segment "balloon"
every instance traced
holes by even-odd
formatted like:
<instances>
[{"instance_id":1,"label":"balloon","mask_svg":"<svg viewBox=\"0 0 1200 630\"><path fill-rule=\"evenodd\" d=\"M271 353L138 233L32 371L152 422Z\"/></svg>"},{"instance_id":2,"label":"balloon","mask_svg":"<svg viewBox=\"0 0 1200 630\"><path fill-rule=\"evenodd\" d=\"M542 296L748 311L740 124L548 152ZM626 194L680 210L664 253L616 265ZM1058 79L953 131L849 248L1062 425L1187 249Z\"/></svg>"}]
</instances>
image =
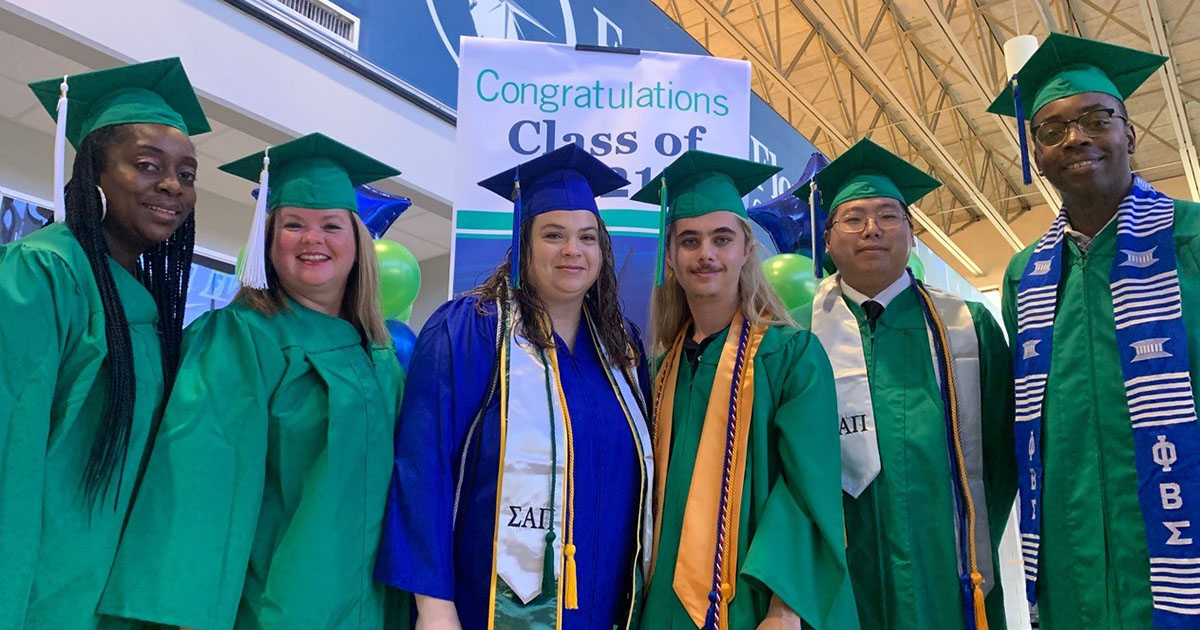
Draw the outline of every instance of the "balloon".
<instances>
[{"instance_id":1,"label":"balloon","mask_svg":"<svg viewBox=\"0 0 1200 630\"><path fill-rule=\"evenodd\" d=\"M911 251L907 265L916 279L923 282L925 281L926 271L923 263L915 251Z\"/></svg>"},{"instance_id":2,"label":"balloon","mask_svg":"<svg viewBox=\"0 0 1200 630\"><path fill-rule=\"evenodd\" d=\"M406 324L410 321L412 316L413 310L413 305L411 304L398 316L397 320L398 319Z\"/></svg>"},{"instance_id":3,"label":"balloon","mask_svg":"<svg viewBox=\"0 0 1200 630\"><path fill-rule=\"evenodd\" d=\"M809 250L813 249L812 215L808 198L798 198L793 193L812 178L819 170L828 164L828 160L819 153L813 153L796 183L775 198L749 208L748 213L751 219L767 231L779 252L784 253L795 253L802 249ZM823 250L823 234L826 214L818 208L816 214L816 250Z\"/></svg>"},{"instance_id":4,"label":"balloon","mask_svg":"<svg viewBox=\"0 0 1200 630\"><path fill-rule=\"evenodd\" d=\"M243 246L238 253L235 265L235 271L234 276L240 278L244 263L246 252L246 248L247 247Z\"/></svg>"},{"instance_id":5,"label":"balloon","mask_svg":"<svg viewBox=\"0 0 1200 630\"><path fill-rule=\"evenodd\" d=\"M384 238L374 241L379 267L382 312L385 318L392 319L399 317L412 303L419 291L421 280L421 274L418 262L410 251L398 243Z\"/></svg>"},{"instance_id":6,"label":"balloon","mask_svg":"<svg viewBox=\"0 0 1200 630\"><path fill-rule=\"evenodd\" d=\"M407 373L415 344L416 339L416 335L408 325L401 321L394 319L388 319L385 323L393 339L398 360Z\"/></svg>"},{"instance_id":7,"label":"balloon","mask_svg":"<svg viewBox=\"0 0 1200 630\"><path fill-rule=\"evenodd\" d=\"M367 185L361 185L356 190L359 216L375 240L381 238L400 215L412 205L411 200L405 197L390 194Z\"/></svg>"},{"instance_id":8,"label":"balloon","mask_svg":"<svg viewBox=\"0 0 1200 630\"><path fill-rule=\"evenodd\" d=\"M789 310L811 302L816 292L818 282L814 274L814 265L812 260L798 254L788 254L774 255L763 262L764 275Z\"/></svg>"}]
</instances>

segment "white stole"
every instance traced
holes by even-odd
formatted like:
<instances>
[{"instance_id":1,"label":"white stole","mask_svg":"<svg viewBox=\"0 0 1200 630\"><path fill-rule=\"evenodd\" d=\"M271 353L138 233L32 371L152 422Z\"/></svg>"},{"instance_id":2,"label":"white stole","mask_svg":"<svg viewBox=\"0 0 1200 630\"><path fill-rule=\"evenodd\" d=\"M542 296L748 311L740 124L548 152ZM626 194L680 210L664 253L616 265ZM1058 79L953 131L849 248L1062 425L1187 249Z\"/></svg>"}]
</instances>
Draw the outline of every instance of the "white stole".
<instances>
[{"instance_id":1,"label":"white stole","mask_svg":"<svg viewBox=\"0 0 1200 630\"><path fill-rule=\"evenodd\" d=\"M550 526L557 534L553 543L555 580L560 580L563 567L564 518L566 514L566 468L568 453L568 438L562 401L557 391L559 376L544 365L540 352L519 334L520 324L513 306L514 317L508 361L506 422L503 437L503 472L500 484L496 531L496 572L525 605L541 594L545 551L545 536ZM648 429L640 407L620 369L610 366L610 374L629 413L638 440L647 482L653 479L653 456ZM650 518L651 493L643 491L643 521L639 524L642 549L649 549L653 533ZM551 420L555 430L554 506L552 524L549 512L552 457L550 435ZM546 369L550 370L550 397L553 419L547 417ZM643 578L649 567L649 553L643 553ZM591 334L588 323L581 322L580 334ZM607 355L602 345L597 345L598 352L607 363Z\"/></svg>"},{"instance_id":2,"label":"white stole","mask_svg":"<svg viewBox=\"0 0 1200 630\"><path fill-rule=\"evenodd\" d=\"M881 466L870 387L860 331L855 317L843 300L839 274L833 274L821 282L813 302L811 330L820 340L829 358L834 372L840 422L843 489L854 498L858 497L880 472ZM969 488L977 513L974 540L979 570L984 579L983 590L989 592L994 582L987 503L983 480L983 455L981 422L980 349L972 317L965 301L951 294L926 286L949 335L959 406L960 432ZM931 361L940 384L943 376L939 367L932 335L927 325L926 329L930 339ZM956 525L956 541L960 534Z\"/></svg>"}]
</instances>

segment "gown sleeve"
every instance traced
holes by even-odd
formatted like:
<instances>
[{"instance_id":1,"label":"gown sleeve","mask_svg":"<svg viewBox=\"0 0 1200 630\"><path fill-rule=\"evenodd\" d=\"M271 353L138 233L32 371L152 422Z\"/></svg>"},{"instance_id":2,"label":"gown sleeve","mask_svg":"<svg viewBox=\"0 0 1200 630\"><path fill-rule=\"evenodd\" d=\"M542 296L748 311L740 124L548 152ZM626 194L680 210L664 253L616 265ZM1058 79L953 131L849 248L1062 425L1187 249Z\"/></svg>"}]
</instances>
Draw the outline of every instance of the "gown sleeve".
<instances>
[{"instance_id":1,"label":"gown sleeve","mask_svg":"<svg viewBox=\"0 0 1200 630\"><path fill-rule=\"evenodd\" d=\"M856 630L859 626L846 559L835 388L831 365L820 343L808 331L798 331L790 341L794 350L783 364L782 374L755 374L755 378L769 379L779 392L776 401L756 399L755 406L776 404L775 423L779 471L749 546L741 576L778 597L803 619L806 628Z\"/></svg>"},{"instance_id":2,"label":"gown sleeve","mask_svg":"<svg viewBox=\"0 0 1200 630\"><path fill-rule=\"evenodd\" d=\"M454 507L458 460L467 431L485 394L494 353L495 318L477 313L474 299L459 298L444 305L429 318L415 344L395 435L395 459L375 569L375 580L395 588L445 600L455 599L454 550Z\"/></svg>"},{"instance_id":3,"label":"gown sleeve","mask_svg":"<svg viewBox=\"0 0 1200 630\"><path fill-rule=\"evenodd\" d=\"M52 252L33 250L18 242L0 249L0 566L4 577L0 579L0 627L22 627L22 615L29 600L42 526L45 461L61 362L72 344L86 345L87 308L67 263Z\"/></svg>"},{"instance_id":4,"label":"gown sleeve","mask_svg":"<svg viewBox=\"0 0 1200 630\"><path fill-rule=\"evenodd\" d=\"M158 623L215 630L232 629L239 604L262 501L266 469L269 401L283 371L283 354L264 332L250 325L242 315L228 308L206 314L186 332L180 370L157 436L140 491L136 498L100 608L103 614Z\"/></svg>"}]
</instances>

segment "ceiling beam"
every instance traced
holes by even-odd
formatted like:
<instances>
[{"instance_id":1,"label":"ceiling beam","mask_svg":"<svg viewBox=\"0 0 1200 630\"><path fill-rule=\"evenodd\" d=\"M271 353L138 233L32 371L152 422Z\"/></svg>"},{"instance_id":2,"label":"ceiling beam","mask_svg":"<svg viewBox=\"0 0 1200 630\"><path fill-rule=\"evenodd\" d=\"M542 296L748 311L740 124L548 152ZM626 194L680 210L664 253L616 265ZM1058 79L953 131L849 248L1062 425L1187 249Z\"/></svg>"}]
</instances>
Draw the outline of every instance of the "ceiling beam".
<instances>
[{"instance_id":1,"label":"ceiling beam","mask_svg":"<svg viewBox=\"0 0 1200 630\"><path fill-rule=\"evenodd\" d=\"M960 42L954 35L949 24L935 0L922 0L918 4L932 24L929 29L952 51L954 59L966 70L967 84L974 96L987 104L994 98L991 88ZM1061 205L1061 198L1044 177L1035 172L1031 174L1034 183L1051 212L1056 216ZM1014 124L1009 124L1003 117L988 115L1000 129L1010 149L1018 155L1021 153L1017 129ZM893 10L898 11L899 7L892 3Z\"/></svg>"},{"instance_id":2,"label":"ceiling beam","mask_svg":"<svg viewBox=\"0 0 1200 630\"><path fill-rule=\"evenodd\" d=\"M1020 251L1024 245L1000 212L976 185L924 121L914 112L901 94L872 62L858 42L844 32L839 23L828 11L821 0L792 0L793 4L832 49L843 53L842 60L863 83L878 93L879 105L895 112L893 118L901 122L901 129L911 141L916 140L918 147L924 145L926 155L950 176L947 186L961 199L976 207L992 224L1013 251Z\"/></svg>"},{"instance_id":3,"label":"ceiling beam","mask_svg":"<svg viewBox=\"0 0 1200 630\"><path fill-rule=\"evenodd\" d=\"M1176 135L1183 169L1193 201L1200 201L1200 163L1198 163L1197 152L1189 125L1173 60L1169 61L1157 72L1163 85L1165 102L1169 118ZM1170 57L1171 47L1157 0L1140 0L1141 9L1153 52Z\"/></svg>"},{"instance_id":4,"label":"ceiling beam","mask_svg":"<svg viewBox=\"0 0 1200 630\"><path fill-rule=\"evenodd\" d=\"M852 142L827 118L790 82L784 77L780 69L773 64L733 25L722 11L712 5L709 0L692 0L707 16L709 21L718 26L742 48L750 60L774 79L787 94L809 115L816 121L819 129L828 135L839 152L843 152L851 146ZM912 217L926 232L932 239L952 255L970 274L979 277L983 275L981 267L938 226L915 205L912 209Z\"/></svg>"}]
</instances>

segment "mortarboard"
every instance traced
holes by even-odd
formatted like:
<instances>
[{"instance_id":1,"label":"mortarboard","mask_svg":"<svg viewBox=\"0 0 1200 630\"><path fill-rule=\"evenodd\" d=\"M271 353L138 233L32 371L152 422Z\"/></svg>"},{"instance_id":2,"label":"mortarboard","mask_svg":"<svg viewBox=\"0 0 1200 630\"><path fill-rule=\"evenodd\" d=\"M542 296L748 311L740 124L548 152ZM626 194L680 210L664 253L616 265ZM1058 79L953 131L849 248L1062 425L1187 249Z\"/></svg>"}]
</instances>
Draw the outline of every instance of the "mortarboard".
<instances>
[{"instance_id":1,"label":"mortarboard","mask_svg":"<svg viewBox=\"0 0 1200 630\"><path fill-rule=\"evenodd\" d=\"M1025 145L1024 121L1032 119L1033 115L1049 102L1082 93L1095 92L1107 94L1124 101L1167 61L1167 57L1138 50L1058 33L1051 33L1008 82L1003 90L986 110L991 113L1017 118L1022 148L1022 165L1025 183L1030 183L1028 150Z\"/></svg>"},{"instance_id":2,"label":"mortarboard","mask_svg":"<svg viewBox=\"0 0 1200 630\"><path fill-rule=\"evenodd\" d=\"M728 211L749 220L743 197L782 169L776 166L693 149L682 154L631 198L636 201L660 205L662 213L655 277L656 286L662 285L666 226L679 219L698 217L717 211Z\"/></svg>"},{"instance_id":3,"label":"mortarboard","mask_svg":"<svg viewBox=\"0 0 1200 630\"><path fill-rule=\"evenodd\" d=\"M66 220L63 202L65 141L69 140L76 149L87 135L99 128L122 124L145 123L162 124L176 128L190 136L207 132L211 130L194 90L179 59L169 58L34 82L29 85L39 101L57 123L54 160L55 222Z\"/></svg>"},{"instance_id":4,"label":"mortarboard","mask_svg":"<svg viewBox=\"0 0 1200 630\"><path fill-rule=\"evenodd\" d=\"M561 210L577 210L588 211L600 217L595 198L630 184L627 179L575 144L571 143L483 180L478 185L514 203L511 256L511 281L514 287L519 286L520 252L520 228L525 222L542 213Z\"/></svg>"},{"instance_id":5,"label":"mortarboard","mask_svg":"<svg viewBox=\"0 0 1200 630\"><path fill-rule=\"evenodd\" d=\"M268 288L265 270L265 234L266 214L280 207L294 207L314 209L343 209L358 212L355 186L398 175L399 171L377 160L319 133L313 133L219 166L220 170L259 183L259 193L246 251L246 260L239 278L243 286L260 289Z\"/></svg>"},{"instance_id":6,"label":"mortarboard","mask_svg":"<svg viewBox=\"0 0 1200 630\"><path fill-rule=\"evenodd\" d=\"M867 198L884 197L895 199L906 207L913 204L930 192L940 186L941 182L868 139L862 139L816 174L811 182L799 188L794 194L802 199L809 198L814 181L821 209L830 214L844 202Z\"/></svg>"}]
</instances>

